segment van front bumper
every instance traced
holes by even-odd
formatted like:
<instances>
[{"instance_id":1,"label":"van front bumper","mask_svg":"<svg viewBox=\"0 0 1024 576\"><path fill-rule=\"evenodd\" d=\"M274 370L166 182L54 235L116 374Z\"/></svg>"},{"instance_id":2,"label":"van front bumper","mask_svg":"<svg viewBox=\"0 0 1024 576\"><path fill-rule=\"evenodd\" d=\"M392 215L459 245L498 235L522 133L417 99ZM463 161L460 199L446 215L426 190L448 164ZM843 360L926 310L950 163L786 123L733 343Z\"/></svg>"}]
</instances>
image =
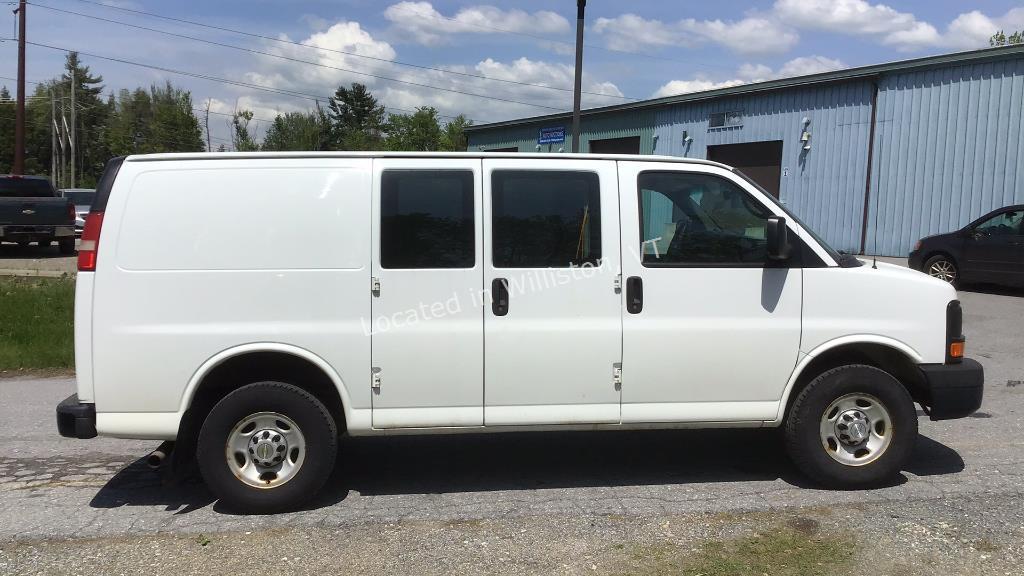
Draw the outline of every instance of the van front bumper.
<instances>
[{"instance_id":1,"label":"van front bumper","mask_svg":"<svg viewBox=\"0 0 1024 576\"><path fill-rule=\"evenodd\" d=\"M966 417L980 409L983 397L984 375L982 364L965 357L961 362L948 364L924 364L918 366L923 375L930 404L926 408L931 420L946 420Z\"/></svg>"},{"instance_id":2,"label":"van front bumper","mask_svg":"<svg viewBox=\"0 0 1024 576\"><path fill-rule=\"evenodd\" d=\"M79 402L77 394L73 394L58 404L56 409L57 425L60 436L83 439L88 439L97 437L95 404Z\"/></svg>"}]
</instances>

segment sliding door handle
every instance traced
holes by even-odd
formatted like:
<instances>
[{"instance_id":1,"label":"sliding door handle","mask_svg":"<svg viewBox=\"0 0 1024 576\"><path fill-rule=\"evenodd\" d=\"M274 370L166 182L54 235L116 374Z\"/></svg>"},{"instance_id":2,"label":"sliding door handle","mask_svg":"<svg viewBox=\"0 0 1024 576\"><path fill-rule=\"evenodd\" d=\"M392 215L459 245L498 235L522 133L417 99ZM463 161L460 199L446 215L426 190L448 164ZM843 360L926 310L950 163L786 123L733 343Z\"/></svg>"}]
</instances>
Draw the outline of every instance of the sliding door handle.
<instances>
[{"instance_id":1,"label":"sliding door handle","mask_svg":"<svg viewBox=\"0 0 1024 576\"><path fill-rule=\"evenodd\" d=\"M643 286L642 279L637 276L630 276L626 282L626 305L627 311L631 314L637 314L641 312L643 308Z\"/></svg>"},{"instance_id":2,"label":"sliding door handle","mask_svg":"<svg viewBox=\"0 0 1024 576\"><path fill-rule=\"evenodd\" d=\"M504 278L496 278L492 280L491 291L492 311L495 316L503 316L508 313L509 305L508 280Z\"/></svg>"}]
</instances>

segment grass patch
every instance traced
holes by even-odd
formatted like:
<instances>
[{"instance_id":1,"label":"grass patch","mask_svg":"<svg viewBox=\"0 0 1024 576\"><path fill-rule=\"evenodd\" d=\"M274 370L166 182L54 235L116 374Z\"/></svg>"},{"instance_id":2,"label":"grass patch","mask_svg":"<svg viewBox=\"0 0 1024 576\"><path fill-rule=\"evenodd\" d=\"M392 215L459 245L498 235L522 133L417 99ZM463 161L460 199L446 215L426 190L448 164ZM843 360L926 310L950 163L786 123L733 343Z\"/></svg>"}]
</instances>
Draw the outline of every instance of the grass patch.
<instances>
[{"instance_id":1,"label":"grass patch","mask_svg":"<svg viewBox=\"0 0 1024 576\"><path fill-rule=\"evenodd\" d=\"M694 553L667 543L634 549L629 555L634 564L634 568L621 574L631 576L675 575L688 576L796 576L828 574L835 576L848 573L856 544L852 539L835 536L811 535L792 528L781 528L734 540L705 542Z\"/></svg>"},{"instance_id":2,"label":"grass patch","mask_svg":"<svg viewBox=\"0 0 1024 576\"><path fill-rule=\"evenodd\" d=\"M74 367L73 333L74 289L74 278L0 277L0 373L5 372L31 370L66 370Z\"/></svg>"}]
</instances>

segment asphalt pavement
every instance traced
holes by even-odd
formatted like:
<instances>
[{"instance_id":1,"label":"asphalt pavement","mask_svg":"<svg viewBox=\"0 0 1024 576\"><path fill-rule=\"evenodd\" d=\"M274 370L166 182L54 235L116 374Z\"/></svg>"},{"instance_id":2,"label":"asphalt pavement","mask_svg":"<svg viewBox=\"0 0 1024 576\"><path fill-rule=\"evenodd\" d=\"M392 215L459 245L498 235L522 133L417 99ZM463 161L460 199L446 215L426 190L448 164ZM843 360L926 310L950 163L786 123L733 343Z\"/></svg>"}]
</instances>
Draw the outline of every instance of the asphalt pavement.
<instances>
[{"instance_id":1,"label":"asphalt pavement","mask_svg":"<svg viewBox=\"0 0 1024 576\"><path fill-rule=\"evenodd\" d=\"M979 359L986 369L986 397L980 412L968 419L935 423L922 416L920 440L901 478L890 486L868 491L829 491L810 486L787 462L777 435L769 430L741 430L556 433L346 439L341 446L339 468L322 495L303 511L266 517L236 515L218 505L198 480L168 487L142 460L157 443L109 439L71 440L56 435L53 407L74 389L73 379L4 379L0 388L0 573L144 573L200 574L217 567L242 571L264 562L295 573L645 573L645 563L663 543L681 554L697 553L702 542L810 525L816 534L843 534L856 544L855 562L869 561L875 574L1024 574L1024 491L1021 486L1024 452L1024 294L1008 290L962 291L969 356ZM860 573L855 564L821 573Z\"/></svg>"}]
</instances>

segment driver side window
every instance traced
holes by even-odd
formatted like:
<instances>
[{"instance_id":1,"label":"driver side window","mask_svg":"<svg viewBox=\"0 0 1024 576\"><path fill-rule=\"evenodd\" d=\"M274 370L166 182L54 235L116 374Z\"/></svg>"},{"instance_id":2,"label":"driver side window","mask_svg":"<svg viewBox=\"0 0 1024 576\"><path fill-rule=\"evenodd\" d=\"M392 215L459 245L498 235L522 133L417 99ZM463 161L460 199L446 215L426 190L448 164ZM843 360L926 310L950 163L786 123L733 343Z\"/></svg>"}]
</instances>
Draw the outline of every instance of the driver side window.
<instances>
[{"instance_id":1,"label":"driver side window","mask_svg":"<svg viewBox=\"0 0 1024 576\"><path fill-rule=\"evenodd\" d=\"M643 172L639 177L641 245L642 263L646 266L673 266L726 265L751 266L763 265L766 260L766 222L771 213L737 185L723 178L708 174L673 172Z\"/></svg>"},{"instance_id":2,"label":"driver side window","mask_svg":"<svg viewBox=\"0 0 1024 576\"><path fill-rule=\"evenodd\" d=\"M975 229L975 233L987 236L995 236L1018 235L1024 233L1021 228L1024 217L1024 211L1018 210L1017 211L1005 212L987 220L978 225Z\"/></svg>"}]
</instances>

